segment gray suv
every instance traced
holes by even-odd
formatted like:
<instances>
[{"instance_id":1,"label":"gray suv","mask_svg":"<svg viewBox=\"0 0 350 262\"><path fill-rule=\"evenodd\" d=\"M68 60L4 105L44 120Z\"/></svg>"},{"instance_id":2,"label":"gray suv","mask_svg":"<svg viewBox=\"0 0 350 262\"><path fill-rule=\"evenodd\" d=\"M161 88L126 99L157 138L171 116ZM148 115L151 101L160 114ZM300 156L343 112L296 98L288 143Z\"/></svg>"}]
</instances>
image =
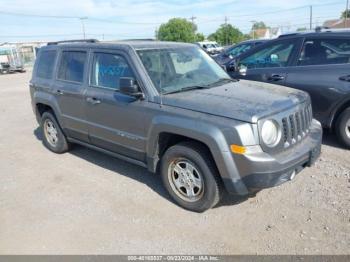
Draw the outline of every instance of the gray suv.
<instances>
[{"instance_id":1,"label":"gray suv","mask_svg":"<svg viewBox=\"0 0 350 262\"><path fill-rule=\"evenodd\" d=\"M216 205L224 191L238 195L247 195L265 188L276 186L291 179L304 168L313 164L320 154L322 131L320 123L312 118L312 111L309 97L305 92L269 84L242 80L238 81L232 80L223 69L202 50L194 45L190 44L149 41L130 41L111 43L102 43L95 40L52 42L41 49L34 67L30 88L33 109L43 132L43 144L54 153L65 153L74 142L141 166L154 173L158 171L169 194L180 206L193 211L202 212Z\"/></svg>"}]
</instances>

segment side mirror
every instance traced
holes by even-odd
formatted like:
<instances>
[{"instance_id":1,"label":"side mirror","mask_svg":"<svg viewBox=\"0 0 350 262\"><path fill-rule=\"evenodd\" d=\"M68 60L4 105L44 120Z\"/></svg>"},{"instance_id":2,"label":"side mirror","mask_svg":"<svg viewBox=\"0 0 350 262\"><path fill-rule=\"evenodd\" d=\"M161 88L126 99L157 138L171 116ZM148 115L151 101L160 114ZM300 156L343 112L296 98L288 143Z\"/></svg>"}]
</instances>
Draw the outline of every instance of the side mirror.
<instances>
[{"instance_id":1,"label":"side mirror","mask_svg":"<svg viewBox=\"0 0 350 262\"><path fill-rule=\"evenodd\" d=\"M241 66L238 71L240 75L245 76L246 76L247 72L247 67L243 66Z\"/></svg>"},{"instance_id":2,"label":"side mirror","mask_svg":"<svg viewBox=\"0 0 350 262\"><path fill-rule=\"evenodd\" d=\"M237 61L235 60L231 61L226 67L226 71L229 72L237 72Z\"/></svg>"},{"instance_id":3,"label":"side mirror","mask_svg":"<svg viewBox=\"0 0 350 262\"><path fill-rule=\"evenodd\" d=\"M119 80L119 84L120 90L121 93L126 95L133 96L139 99L143 99L144 97L143 93L141 92L140 91L139 87L137 84L137 83L134 78L125 77L121 77Z\"/></svg>"}]
</instances>

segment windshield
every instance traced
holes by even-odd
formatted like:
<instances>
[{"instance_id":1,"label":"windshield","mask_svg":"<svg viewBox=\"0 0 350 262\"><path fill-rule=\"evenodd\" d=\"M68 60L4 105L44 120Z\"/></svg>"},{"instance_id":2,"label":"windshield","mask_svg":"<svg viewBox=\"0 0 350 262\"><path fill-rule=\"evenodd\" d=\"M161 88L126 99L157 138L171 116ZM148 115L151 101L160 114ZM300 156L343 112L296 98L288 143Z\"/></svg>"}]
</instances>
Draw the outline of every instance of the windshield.
<instances>
[{"instance_id":1,"label":"windshield","mask_svg":"<svg viewBox=\"0 0 350 262\"><path fill-rule=\"evenodd\" d=\"M230 55L234 57L238 56L243 53L248 51L253 45L252 43L245 43L247 44L243 44L235 46L232 48L228 50L227 54Z\"/></svg>"},{"instance_id":2,"label":"windshield","mask_svg":"<svg viewBox=\"0 0 350 262\"><path fill-rule=\"evenodd\" d=\"M219 82L226 79L230 79L226 72L208 55L202 50L196 47L180 47L182 48L162 49L157 49L137 50L138 54L153 83L159 92L165 94L180 91L192 87L210 87Z\"/></svg>"}]
</instances>

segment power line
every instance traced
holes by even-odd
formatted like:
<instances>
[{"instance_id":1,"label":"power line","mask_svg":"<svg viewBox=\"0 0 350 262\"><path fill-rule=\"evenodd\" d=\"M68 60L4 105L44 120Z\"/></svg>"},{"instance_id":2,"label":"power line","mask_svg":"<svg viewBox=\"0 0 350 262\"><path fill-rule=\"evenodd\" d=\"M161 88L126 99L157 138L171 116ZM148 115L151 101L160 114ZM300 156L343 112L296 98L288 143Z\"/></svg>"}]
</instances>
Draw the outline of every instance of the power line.
<instances>
[{"instance_id":1,"label":"power line","mask_svg":"<svg viewBox=\"0 0 350 262\"><path fill-rule=\"evenodd\" d=\"M46 18L64 19L78 19L81 17L71 16L55 16L43 15L31 14L19 13L3 11L0 11L0 14L14 16L29 17Z\"/></svg>"},{"instance_id":2,"label":"power line","mask_svg":"<svg viewBox=\"0 0 350 262\"><path fill-rule=\"evenodd\" d=\"M275 14L284 12L288 12L297 10L309 8L311 6L307 5L303 5L305 6L294 7L296 8L282 9L273 11L261 12L257 12L246 14L231 16L228 17L234 19L240 18L253 17L271 14ZM337 1L339 2L334 2L322 4L316 4L312 6L314 7L319 7L333 5L339 4L343 4L343 2L341 2ZM214 19L203 19L199 17L197 18L203 21L200 23L213 22L217 22L221 20L223 18L219 17Z\"/></svg>"},{"instance_id":3,"label":"power line","mask_svg":"<svg viewBox=\"0 0 350 262\"><path fill-rule=\"evenodd\" d=\"M19 13L4 11L0 11L0 14L12 16L23 17L43 18L60 19L80 19L83 17L75 16L64 16L52 15L54 16L49 15L31 14ZM137 22L119 21L115 21L108 19L103 19L95 17L88 17L90 21L91 20L99 22L110 23L131 24L129 25L133 24L138 25L149 24L156 25L154 24L159 24L161 23L149 22ZM85 15L84 18L86 17Z\"/></svg>"},{"instance_id":4,"label":"power line","mask_svg":"<svg viewBox=\"0 0 350 262\"><path fill-rule=\"evenodd\" d=\"M79 19L82 17L80 16L70 16L52 15L30 14L20 13L5 11L0 11L0 14L13 16L30 17L42 18L65 19ZM268 14L272 14L297 10L307 8L310 6L298 6L300 7L296 7L287 9L282 9L273 11L261 12L256 12L252 13L233 16L227 17L229 18L233 18L234 19L242 17L256 16L260 16ZM138 25L142 25L147 24L158 25L162 23L157 22L140 22L122 21L118 21L109 19L105 19L94 17L88 17L89 19L90 20L109 23L116 23L134 25L132 24ZM338 2L333 2L322 4L316 4L312 6L317 7L339 4L343 4L343 2L336 1ZM204 22L214 21L218 21L222 19L223 18L209 19L204 19L199 17L195 17L195 19L200 19Z\"/></svg>"}]
</instances>

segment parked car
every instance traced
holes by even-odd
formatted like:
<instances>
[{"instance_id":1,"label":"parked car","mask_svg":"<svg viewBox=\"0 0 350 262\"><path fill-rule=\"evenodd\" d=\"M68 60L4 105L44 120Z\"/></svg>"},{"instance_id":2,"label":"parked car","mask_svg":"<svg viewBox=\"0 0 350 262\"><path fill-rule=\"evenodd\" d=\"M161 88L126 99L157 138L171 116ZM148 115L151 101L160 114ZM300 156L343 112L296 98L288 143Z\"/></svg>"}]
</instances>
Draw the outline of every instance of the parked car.
<instances>
[{"instance_id":1,"label":"parked car","mask_svg":"<svg viewBox=\"0 0 350 262\"><path fill-rule=\"evenodd\" d=\"M228 68L229 74L234 78L244 79L270 83L291 87L305 91L309 93L311 97L313 110L315 118L321 122L324 127L335 131L342 144L350 148L350 35L350 31L318 30L314 32L298 33L283 35L277 39L266 43L246 53L241 55L229 63Z\"/></svg>"},{"instance_id":2,"label":"parked car","mask_svg":"<svg viewBox=\"0 0 350 262\"><path fill-rule=\"evenodd\" d=\"M217 54L223 51L223 47L220 46L217 42L213 41L206 41L202 42L198 42L194 44L196 44L202 48L205 51L209 54L212 55Z\"/></svg>"},{"instance_id":3,"label":"parked car","mask_svg":"<svg viewBox=\"0 0 350 262\"><path fill-rule=\"evenodd\" d=\"M264 43L268 41L269 40L247 40L235 45L229 47L218 54L213 56L214 60L220 64L221 65L225 65L231 61L236 57L246 52L251 49Z\"/></svg>"},{"instance_id":4,"label":"parked car","mask_svg":"<svg viewBox=\"0 0 350 262\"><path fill-rule=\"evenodd\" d=\"M217 204L224 189L233 194L246 195L264 188L275 186L290 180L304 168L313 164L320 154L322 131L320 123L313 119L309 95L302 91L246 81L235 81L201 49L191 44L149 41L135 41L111 43L102 43L92 40L83 42L69 41L51 43L40 49L33 71L30 87L32 106L43 135L43 143L51 152L62 153L68 151L72 143L80 144L144 167L153 172L159 171L164 185L170 195L180 206L193 211L202 212ZM300 116L291 128L288 124L290 118Z\"/></svg>"}]
</instances>

